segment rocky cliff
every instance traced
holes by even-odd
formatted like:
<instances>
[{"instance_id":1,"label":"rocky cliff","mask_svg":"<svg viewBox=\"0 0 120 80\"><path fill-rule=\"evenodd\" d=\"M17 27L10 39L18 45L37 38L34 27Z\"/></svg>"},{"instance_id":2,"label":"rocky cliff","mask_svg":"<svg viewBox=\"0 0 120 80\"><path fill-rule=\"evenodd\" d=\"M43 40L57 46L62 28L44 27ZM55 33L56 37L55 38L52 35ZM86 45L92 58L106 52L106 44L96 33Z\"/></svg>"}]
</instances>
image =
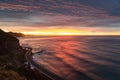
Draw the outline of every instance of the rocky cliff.
<instances>
[{"instance_id":1,"label":"rocky cliff","mask_svg":"<svg viewBox=\"0 0 120 80\"><path fill-rule=\"evenodd\" d=\"M11 35L8 33L7 33L0 29L0 80L42 80L41 76L42 77L44 77L41 73L40 77L37 73L34 73L37 71L33 71L28 69L27 70L24 64L24 62L26 62L25 56L26 50L22 49L22 48L19 44L19 40L15 37ZM48 79L43 79L46 80Z\"/></svg>"},{"instance_id":2,"label":"rocky cliff","mask_svg":"<svg viewBox=\"0 0 120 80\"><path fill-rule=\"evenodd\" d=\"M24 71L24 67L23 69L24 63L23 65L25 58L25 52L19 44L19 40L15 37L7 33L0 29L0 80L26 80L26 78L24 74L23 75Z\"/></svg>"},{"instance_id":3,"label":"rocky cliff","mask_svg":"<svg viewBox=\"0 0 120 80\"><path fill-rule=\"evenodd\" d=\"M7 33L0 29L0 54L9 53L15 53L19 51L21 47L20 48L19 41L19 40L13 36Z\"/></svg>"}]
</instances>

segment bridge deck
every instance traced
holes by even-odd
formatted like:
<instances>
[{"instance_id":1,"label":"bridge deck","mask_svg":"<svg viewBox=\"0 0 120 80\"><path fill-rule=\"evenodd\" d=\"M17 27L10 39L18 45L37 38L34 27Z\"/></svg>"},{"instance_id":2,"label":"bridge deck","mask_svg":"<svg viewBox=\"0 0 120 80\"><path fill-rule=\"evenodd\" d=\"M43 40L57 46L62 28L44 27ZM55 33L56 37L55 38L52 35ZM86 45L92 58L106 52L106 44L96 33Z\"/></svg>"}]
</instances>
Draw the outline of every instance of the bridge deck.
<instances>
[{"instance_id":1,"label":"bridge deck","mask_svg":"<svg viewBox=\"0 0 120 80\"><path fill-rule=\"evenodd\" d=\"M27 51L25 56L28 62L39 72L43 74L45 79L41 79L44 80L65 80L55 74L53 73L52 73L41 66L34 61L32 57L33 53L32 55L32 48L25 47L27 48L25 48Z\"/></svg>"}]
</instances>

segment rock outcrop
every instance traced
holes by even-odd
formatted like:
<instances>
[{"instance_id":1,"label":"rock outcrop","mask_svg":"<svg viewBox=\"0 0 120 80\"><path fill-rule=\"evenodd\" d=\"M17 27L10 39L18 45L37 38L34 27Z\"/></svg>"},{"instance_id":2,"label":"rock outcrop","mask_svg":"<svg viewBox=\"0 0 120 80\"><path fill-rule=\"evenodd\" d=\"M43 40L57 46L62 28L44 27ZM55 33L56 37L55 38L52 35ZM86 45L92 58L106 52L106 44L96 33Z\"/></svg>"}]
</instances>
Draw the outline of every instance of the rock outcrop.
<instances>
[{"instance_id":1,"label":"rock outcrop","mask_svg":"<svg viewBox=\"0 0 120 80\"><path fill-rule=\"evenodd\" d=\"M27 69L26 68L24 64L24 63L26 60L25 55L26 51L27 50L23 49L22 48L19 44L19 40L15 37L11 35L8 33L7 33L0 29L0 80L39 80L43 78L44 80L45 80L49 80L50 79L46 79L46 76L45 79L44 78L44 75L40 74L37 74L36 71L34 71Z\"/></svg>"},{"instance_id":2,"label":"rock outcrop","mask_svg":"<svg viewBox=\"0 0 120 80\"><path fill-rule=\"evenodd\" d=\"M19 49L20 51L20 47L21 48L19 44L19 40L15 37L7 33L0 29L0 51L1 55L3 52L3 54L9 52L10 53L14 53L18 52Z\"/></svg>"},{"instance_id":3,"label":"rock outcrop","mask_svg":"<svg viewBox=\"0 0 120 80\"><path fill-rule=\"evenodd\" d=\"M27 80L27 77L25 75L24 68L25 52L19 44L19 40L15 37L11 35L8 33L7 33L0 29L0 80Z\"/></svg>"}]
</instances>

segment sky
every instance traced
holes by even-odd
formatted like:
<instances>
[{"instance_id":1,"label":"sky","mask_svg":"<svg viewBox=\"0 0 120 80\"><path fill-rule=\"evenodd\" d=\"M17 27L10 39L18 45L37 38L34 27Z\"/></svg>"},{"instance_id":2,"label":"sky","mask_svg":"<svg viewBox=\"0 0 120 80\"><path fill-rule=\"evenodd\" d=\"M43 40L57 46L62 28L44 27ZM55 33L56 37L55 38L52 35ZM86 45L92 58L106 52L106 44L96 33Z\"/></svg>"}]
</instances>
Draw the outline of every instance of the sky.
<instances>
[{"instance_id":1,"label":"sky","mask_svg":"<svg viewBox=\"0 0 120 80\"><path fill-rule=\"evenodd\" d=\"M25 34L42 35L120 35L120 0L0 0L0 29L2 29L6 31L21 32Z\"/></svg>"}]
</instances>

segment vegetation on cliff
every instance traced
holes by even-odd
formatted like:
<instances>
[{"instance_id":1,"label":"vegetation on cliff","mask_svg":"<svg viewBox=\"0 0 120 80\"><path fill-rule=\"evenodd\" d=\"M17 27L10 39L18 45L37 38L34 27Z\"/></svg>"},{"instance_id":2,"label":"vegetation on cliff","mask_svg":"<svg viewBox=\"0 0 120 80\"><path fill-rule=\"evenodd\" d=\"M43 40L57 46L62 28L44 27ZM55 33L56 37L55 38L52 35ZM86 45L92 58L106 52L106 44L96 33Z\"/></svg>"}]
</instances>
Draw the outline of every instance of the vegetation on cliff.
<instances>
[{"instance_id":1,"label":"vegetation on cliff","mask_svg":"<svg viewBox=\"0 0 120 80\"><path fill-rule=\"evenodd\" d=\"M0 29L0 80L52 80L50 79L46 79L46 77L42 74L37 74L39 73L35 70L31 70L30 68L26 68L26 67L30 67L30 65L26 66L25 65L24 63L26 62L25 56L26 50L21 47L19 43L19 40L14 36L8 33L7 33Z\"/></svg>"},{"instance_id":2,"label":"vegetation on cliff","mask_svg":"<svg viewBox=\"0 0 120 80\"><path fill-rule=\"evenodd\" d=\"M24 54L25 52L19 44L19 40L13 36L1 30L0 31L0 79L3 80L26 80L26 77L20 72L18 71L22 68L23 64L23 60L26 58L24 58Z\"/></svg>"},{"instance_id":3,"label":"vegetation on cliff","mask_svg":"<svg viewBox=\"0 0 120 80\"><path fill-rule=\"evenodd\" d=\"M24 66L25 56L25 52L27 52L23 49L22 48L19 44L19 40L15 37L10 34L5 32L2 30L0 30L0 79L3 80L32 80L32 78L28 75Z\"/></svg>"}]
</instances>

